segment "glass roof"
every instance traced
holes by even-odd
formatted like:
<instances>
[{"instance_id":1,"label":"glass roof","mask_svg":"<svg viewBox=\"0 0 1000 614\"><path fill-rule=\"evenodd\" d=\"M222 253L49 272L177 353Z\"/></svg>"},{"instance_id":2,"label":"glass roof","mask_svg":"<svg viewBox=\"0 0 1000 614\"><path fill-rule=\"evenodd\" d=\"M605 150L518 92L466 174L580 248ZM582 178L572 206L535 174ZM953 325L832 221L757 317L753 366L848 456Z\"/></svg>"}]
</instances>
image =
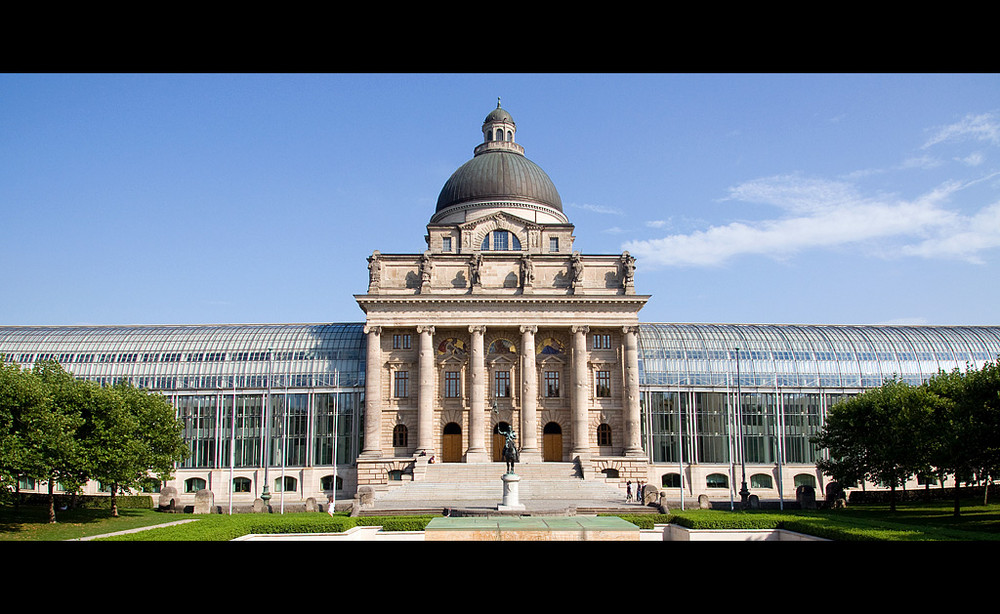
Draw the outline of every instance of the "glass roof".
<instances>
[{"instance_id":1,"label":"glass roof","mask_svg":"<svg viewBox=\"0 0 1000 614\"><path fill-rule=\"evenodd\" d=\"M789 387L859 388L879 385L893 375L915 384L938 372L979 366L1000 356L1000 327L866 326L808 325L698 324L649 323L640 325L640 380L645 387L676 386L735 387L738 373L740 385L760 388ZM260 376L266 373L305 385L331 381L329 375L336 372L339 385L363 386L366 342L362 323L310 324L30 327L0 327L0 354L25 366L43 358L55 359L79 377L137 376L191 378L191 387L199 387L206 377Z\"/></svg>"},{"instance_id":2,"label":"glass roof","mask_svg":"<svg viewBox=\"0 0 1000 614\"><path fill-rule=\"evenodd\" d=\"M740 385L760 387L792 386L815 387L876 387L893 375L910 383L918 383L941 371L964 370L969 366L979 367L1000 356L1000 327L864 326L809 325L676 324L657 323L640 325L641 381L648 386L736 386L738 370Z\"/></svg>"}]
</instances>

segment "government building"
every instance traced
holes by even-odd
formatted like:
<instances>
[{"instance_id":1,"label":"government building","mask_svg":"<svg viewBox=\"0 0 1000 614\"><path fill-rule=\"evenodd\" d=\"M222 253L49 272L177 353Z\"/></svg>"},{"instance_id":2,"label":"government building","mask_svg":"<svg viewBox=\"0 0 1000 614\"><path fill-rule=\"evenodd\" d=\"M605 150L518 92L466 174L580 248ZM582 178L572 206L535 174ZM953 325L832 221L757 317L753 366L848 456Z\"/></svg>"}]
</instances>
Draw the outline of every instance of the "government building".
<instances>
[{"instance_id":1,"label":"government building","mask_svg":"<svg viewBox=\"0 0 1000 614\"><path fill-rule=\"evenodd\" d=\"M797 487L809 484L821 494L828 480L814 465L822 453L809 443L833 403L896 377L915 384L941 371L979 367L1000 355L1000 327L876 326L641 323L640 311L652 297L634 286L635 259L629 254L582 254L574 248L574 230L551 178L523 153L511 115L499 106L486 116L474 155L446 180L426 228L426 251L412 255L377 250L367 258L369 287L355 296L364 322L313 324L0 327L0 354L24 367L44 359L55 360L77 377L109 385L122 380L164 394L176 408L190 452L168 484L189 504L199 490L211 490L216 501L251 502L265 494L291 501L349 499L366 486L379 497L427 478L430 464L458 467L456 489L479 467L496 468L494 481L499 484L504 433L513 429L520 452L519 467L566 466L566 479L600 482L623 491L627 481L649 483L673 500L689 497L733 498L745 474L750 491L762 499L793 498ZM44 492L45 486L24 481L22 490Z\"/></svg>"}]
</instances>

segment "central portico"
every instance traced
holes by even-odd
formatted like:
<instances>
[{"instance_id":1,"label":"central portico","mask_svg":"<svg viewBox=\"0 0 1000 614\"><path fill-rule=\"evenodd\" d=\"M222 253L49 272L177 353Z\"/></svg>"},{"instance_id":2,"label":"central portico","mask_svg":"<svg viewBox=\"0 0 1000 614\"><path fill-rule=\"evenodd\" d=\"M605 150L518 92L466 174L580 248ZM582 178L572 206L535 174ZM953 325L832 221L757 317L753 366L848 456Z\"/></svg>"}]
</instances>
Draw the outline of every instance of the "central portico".
<instances>
[{"instance_id":1,"label":"central portico","mask_svg":"<svg viewBox=\"0 0 1000 614\"><path fill-rule=\"evenodd\" d=\"M367 350L364 443L358 462L359 485L378 485L413 473L413 466L424 461L477 464L500 461L501 432L510 424L518 434L522 463L578 461L586 474L611 469L645 472L645 456L641 448L638 358L638 313L649 297L634 294L634 260L629 254L587 255L574 251L573 226L562 211L561 197L544 171L524 156L511 115L498 105L483 121L483 141L474 149L474 157L458 169L444 185L426 231L427 250L421 254L373 253L369 260L368 293L355 296L366 317Z\"/></svg>"}]
</instances>

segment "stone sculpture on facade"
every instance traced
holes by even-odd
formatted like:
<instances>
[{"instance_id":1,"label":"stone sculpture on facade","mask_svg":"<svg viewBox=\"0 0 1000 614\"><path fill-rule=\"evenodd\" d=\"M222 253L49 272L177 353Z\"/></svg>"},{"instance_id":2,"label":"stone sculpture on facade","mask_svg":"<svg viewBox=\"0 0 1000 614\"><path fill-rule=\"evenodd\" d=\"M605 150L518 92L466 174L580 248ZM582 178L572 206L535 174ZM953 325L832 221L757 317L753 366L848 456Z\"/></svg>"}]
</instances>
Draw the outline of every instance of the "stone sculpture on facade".
<instances>
[{"instance_id":1,"label":"stone sculpture on facade","mask_svg":"<svg viewBox=\"0 0 1000 614\"><path fill-rule=\"evenodd\" d=\"M583 271L584 267L582 258L579 252L574 252L572 256L571 267L571 272L572 276L571 283L571 287L574 291L583 283Z\"/></svg>"},{"instance_id":2,"label":"stone sculpture on facade","mask_svg":"<svg viewBox=\"0 0 1000 614\"><path fill-rule=\"evenodd\" d=\"M532 286L534 281L534 266L529 255L525 254L522 258L520 263L521 273L521 279L522 287L524 288Z\"/></svg>"},{"instance_id":3,"label":"stone sculpture on facade","mask_svg":"<svg viewBox=\"0 0 1000 614\"><path fill-rule=\"evenodd\" d=\"M423 292L430 289L433 265L429 252L425 252L422 257L420 266L421 274L421 292Z\"/></svg>"},{"instance_id":4,"label":"stone sculpture on facade","mask_svg":"<svg viewBox=\"0 0 1000 614\"><path fill-rule=\"evenodd\" d=\"M378 291L381 281L381 253L376 249L368 259L369 279L369 292L373 292Z\"/></svg>"},{"instance_id":5,"label":"stone sculpture on facade","mask_svg":"<svg viewBox=\"0 0 1000 614\"><path fill-rule=\"evenodd\" d=\"M481 253L477 252L473 256L470 262L470 282L472 286L479 286L481 282L481 271L483 258Z\"/></svg>"},{"instance_id":6,"label":"stone sculpture on facade","mask_svg":"<svg viewBox=\"0 0 1000 614\"><path fill-rule=\"evenodd\" d=\"M634 287L635 258L630 255L628 251L622 252L621 261L621 267L622 271L621 275L622 279L622 287L627 289Z\"/></svg>"}]
</instances>

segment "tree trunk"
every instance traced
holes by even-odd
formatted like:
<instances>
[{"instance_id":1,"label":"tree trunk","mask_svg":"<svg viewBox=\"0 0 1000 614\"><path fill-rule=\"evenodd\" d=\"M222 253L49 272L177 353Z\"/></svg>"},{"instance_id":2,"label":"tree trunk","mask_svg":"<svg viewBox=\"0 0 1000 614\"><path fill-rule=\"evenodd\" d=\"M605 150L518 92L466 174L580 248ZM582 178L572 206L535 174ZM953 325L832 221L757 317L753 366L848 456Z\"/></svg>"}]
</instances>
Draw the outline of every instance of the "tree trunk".
<instances>
[{"instance_id":1,"label":"tree trunk","mask_svg":"<svg viewBox=\"0 0 1000 614\"><path fill-rule=\"evenodd\" d=\"M953 514L954 517L960 517L960 483L956 476L954 503Z\"/></svg>"},{"instance_id":2,"label":"tree trunk","mask_svg":"<svg viewBox=\"0 0 1000 614\"><path fill-rule=\"evenodd\" d=\"M119 517L116 498L117 485L113 483L110 490L111 510L111 515L115 518Z\"/></svg>"},{"instance_id":3,"label":"tree trunk","mask_svg":"<svg viewBox=\"0 0 1000 614\"><path fill-rule=\"evenodd\" d=\"M894 482L890 487L890 512L896 512L896 486Z\"/></svg>"},{"instance_id":4,"label":"tree trunk","mask_svg":"<svg viewBox=\"0 0 1000 614\"><path fill-rule=\"evenodd\" d=\"M55 523L56 521L54 499L54 487L55 481L53 476L49 476L48 485L49 513L49 523Z\"/></svg>"}]
</instances>

